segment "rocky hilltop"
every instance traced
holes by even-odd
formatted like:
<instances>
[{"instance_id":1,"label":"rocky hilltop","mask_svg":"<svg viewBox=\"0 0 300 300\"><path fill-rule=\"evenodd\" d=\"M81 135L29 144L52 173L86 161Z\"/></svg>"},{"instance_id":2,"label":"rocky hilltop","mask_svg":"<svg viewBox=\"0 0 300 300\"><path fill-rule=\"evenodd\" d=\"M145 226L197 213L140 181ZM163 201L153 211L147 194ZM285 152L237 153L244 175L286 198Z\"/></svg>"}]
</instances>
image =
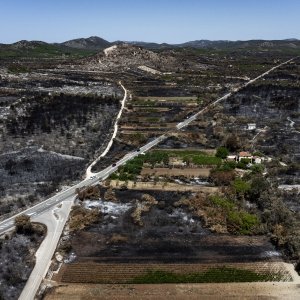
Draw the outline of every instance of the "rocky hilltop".
<instances>
[{"instance_id":1,"label":"rocky hilltop","mask_svg":"<svg viewBox=\"0 0 300 300\"><path fill-rule=\"evenodd\" d=\"M167 72L185 68L191 63L186 60L178 60L178 58L171 50L158 53L152 51L138 46L127 44L118 44L105 49L94 56L83 59L83 64L88 66L91 69L95 69L110 70L110 71L123 69L128 70L142 70L150 72ZM199 64L200 69L204 67Z\"/></svg>"}]
</instances>

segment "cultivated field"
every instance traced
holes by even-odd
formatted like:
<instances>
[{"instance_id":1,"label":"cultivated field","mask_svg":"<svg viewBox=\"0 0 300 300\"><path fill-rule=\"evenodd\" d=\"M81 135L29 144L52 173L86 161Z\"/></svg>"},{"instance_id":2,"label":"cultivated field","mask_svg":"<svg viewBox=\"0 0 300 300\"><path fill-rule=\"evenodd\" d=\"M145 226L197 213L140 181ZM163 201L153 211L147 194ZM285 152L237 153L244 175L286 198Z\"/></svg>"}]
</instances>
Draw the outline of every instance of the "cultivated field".
<instances>
[{"instance_id":1,"label":"cultivated field","mask_svg":"<svg viewBox=\"0 0 300 300\"><path fill-rule=\"evenodd\" d=\"M76 263L64 265L64 267L61 271L61 275L56 279L64 283L132 283L136 282L141 283L167 283L166 281L171 280L171 284L174 278L165 278L167 273L172 273L178 275L201 274L205 274L204 278L199 278L199 282L232 282L275 281L290 281L293 279L282 263L252 263L246 264L242 263L228 264L150 264L110 264L89 262L91 263L80 262L82 263ZM188 277L186 281L191 283L197 281L196 275ZM163 272L163 276L152 274L148 277L149 272ZM186 278L182 276L183 281ZM220 270L220 273L215 270Z\"/></svg>"}]
</instances>

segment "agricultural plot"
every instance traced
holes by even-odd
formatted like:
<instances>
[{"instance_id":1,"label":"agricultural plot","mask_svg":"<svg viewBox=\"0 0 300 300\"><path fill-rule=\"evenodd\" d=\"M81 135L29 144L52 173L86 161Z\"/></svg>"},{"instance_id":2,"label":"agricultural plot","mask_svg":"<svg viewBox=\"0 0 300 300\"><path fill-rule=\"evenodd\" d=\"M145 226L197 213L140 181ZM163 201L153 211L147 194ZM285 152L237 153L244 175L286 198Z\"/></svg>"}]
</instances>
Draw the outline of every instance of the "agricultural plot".
<instances>
[{"instance_id":1,"label":"agricultural plot","mask_svg":"<svg viewBox=\"0 0 300 300\"><path fill-rule=\"evenodd\" d=\"M234 264L227 264L226 266L214 264L164 264L115 264L75 263L77 264L67 265L62 272L60 280L63 283L108 283L112 284L125 283L151 284L168 283L185 283L236 282L291 281L291 277L289 273L285 268L283 264L278 263Z\"/></svg>"}]
</instances>

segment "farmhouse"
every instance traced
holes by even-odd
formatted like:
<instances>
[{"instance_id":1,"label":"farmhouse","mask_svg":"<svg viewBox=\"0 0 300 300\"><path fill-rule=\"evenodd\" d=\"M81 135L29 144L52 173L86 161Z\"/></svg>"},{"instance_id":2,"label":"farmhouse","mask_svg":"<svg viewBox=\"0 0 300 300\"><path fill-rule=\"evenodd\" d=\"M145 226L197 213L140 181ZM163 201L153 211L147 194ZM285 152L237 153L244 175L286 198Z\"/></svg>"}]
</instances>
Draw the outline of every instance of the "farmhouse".
<instances>
[{"instance_id":1,"label":"farmhouse","mask_svg":"<svg viewBox=\"0 0 300 300\"><path fill-rule=\"evenodd\" d=\"M239 153L237 159L239 161L241 161L243 159L249 159L252 163L253 158L252 154L248 152L244 151L240 152Z\"/></svg>"}]
</instances>

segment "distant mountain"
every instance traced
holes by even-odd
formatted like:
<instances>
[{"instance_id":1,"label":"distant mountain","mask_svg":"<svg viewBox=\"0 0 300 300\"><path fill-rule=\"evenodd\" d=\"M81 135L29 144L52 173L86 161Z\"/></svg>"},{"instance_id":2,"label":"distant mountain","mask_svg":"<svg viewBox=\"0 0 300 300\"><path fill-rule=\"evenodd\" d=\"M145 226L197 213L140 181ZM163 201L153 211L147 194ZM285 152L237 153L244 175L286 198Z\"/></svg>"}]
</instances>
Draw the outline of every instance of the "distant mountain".
<instances>
[{"instance_id":1,"label":"distant mountain","mask_svg":"<svg viewBox=\"0 0 300 300\"><path fill-rule=\"evenodd\" d=\"M299 41L299 39L293 38L289 38L291 39L286 39L283 41L296 42L294 41Z\"/></svg>"},{"instance_id":2,"label":"distant mountain","mask_svg":"<svg viewBox=\"0 0 300 300\"><path fill-rule=\"evenodd\" d=\"M42 41L32 41L23 40L19 41L10 45L12 48L19 49L32 49L36 47L43 46L47 45L47 43Z\"/></svg>"},{"instance_id":3,"label":"distant mountain","mask_svg":"<svg viewBox=\"0 0 300 300\"><path fill-rule=\"evenodd\" d=\"M146 42L138 41L119 41L114 43L116 43L116 44L120 43L120 44L124 43L132 45L149 49L163 49L174 48L174 45L169 44L165 43Z\"/></svg>"},{"instance_id":4,"label":"distant mountain","mask_svg":"<svg viewBox=\"0 0 300 300\"><path fill-rule=\"evenodd\" d=\"M193 41L190 41L185 43L174 45L175 46L182 47L201 48L219 47L223 47L228 45L230 43L234 43L227 40L219 40L215 41L205 40L197 40Z\"/></svg>"},{"instance_id":5,"label":"distant mountain","mask_svg":"<svg viewBox=\"0 0 300 300\"><path fill-rule=\"evenodd\" d=\"M70 48L71 48L87 50L101 50L111 46L113 44L109 42L108 41L96 36L92 36L88 38L82 38L70 40L59 44Z\"/></svg>"},{"instance_id":6,"label":"distant mountain","mask_svg":"<svg viewBox=\"0 0 300 300\"><path fill-rule=\"evenodd\" d=\"M179 48L204 48L225 46L227 44L231 42L229 41L225 41L221 40L221 41L200 40L194 40L196 41L191 41L179 44L174 44L160 43L148 42L134 41L124 42L126 43L137 46L142 47L149 49L158 49Z\"/></svg>"},{"instance_id":7,"label":"distant mountain","mask_svg":"<svg viewBox=\"0 0 300 300\"><path fill-rule=\"evenodd\" d=\"M0 59L9 59L16 58L14 59L23 58L67 58L65 57L77 58L81 57L88 56L95 53L101 51L98 49L95 51L83 49L79 49L68 47L62 44L52 44L40 41L32 41L22 40L15 43L9 44L0 44Z\"/></svg>"},{"instance_id":8,"label":"distant mountain","mask_svg":"<svg viewBox=\"0 0 300 300\"><path fill-rule=\"evenodd\" d=\"M227 50L244 50L242 49L262 50L270 48L287 49L300 49L300 40L294 39L288 39L284 40L259 40L237 41L219 40L215 41L205 40L197 40L179 44L165 44L167 43L160 44L156 43L136 42L126 42L126 43L137 46L149 49L157 49L180 48L189 48L204 49Z\"/></svg>"},{"instance_id":9,"label":"distant mountain","mask_svg":"<svg viewBox=\"0 0 300 300\"><path fill-rule=\"evenodd\" d=\"M101 38L96 36L93 36L88 38L82 38L70 40L62 43L48 43L41 41L32 41L22 40L12 44L0 44L0 58L41 57L84 57L94 54L112 46L126 44L144 48L150 50L162 50L187 48L202 49L209 49L225 51L268 51L271 49L278 51L288 51L296 55L300 52L300 40L292 38L283 40L259 40L237 41L219 40L215 41L205 40L197 40L179 44L156 43L152 42L132 41L127 42L121 41L110 42Z\"/></svg>"}]
</instances>

